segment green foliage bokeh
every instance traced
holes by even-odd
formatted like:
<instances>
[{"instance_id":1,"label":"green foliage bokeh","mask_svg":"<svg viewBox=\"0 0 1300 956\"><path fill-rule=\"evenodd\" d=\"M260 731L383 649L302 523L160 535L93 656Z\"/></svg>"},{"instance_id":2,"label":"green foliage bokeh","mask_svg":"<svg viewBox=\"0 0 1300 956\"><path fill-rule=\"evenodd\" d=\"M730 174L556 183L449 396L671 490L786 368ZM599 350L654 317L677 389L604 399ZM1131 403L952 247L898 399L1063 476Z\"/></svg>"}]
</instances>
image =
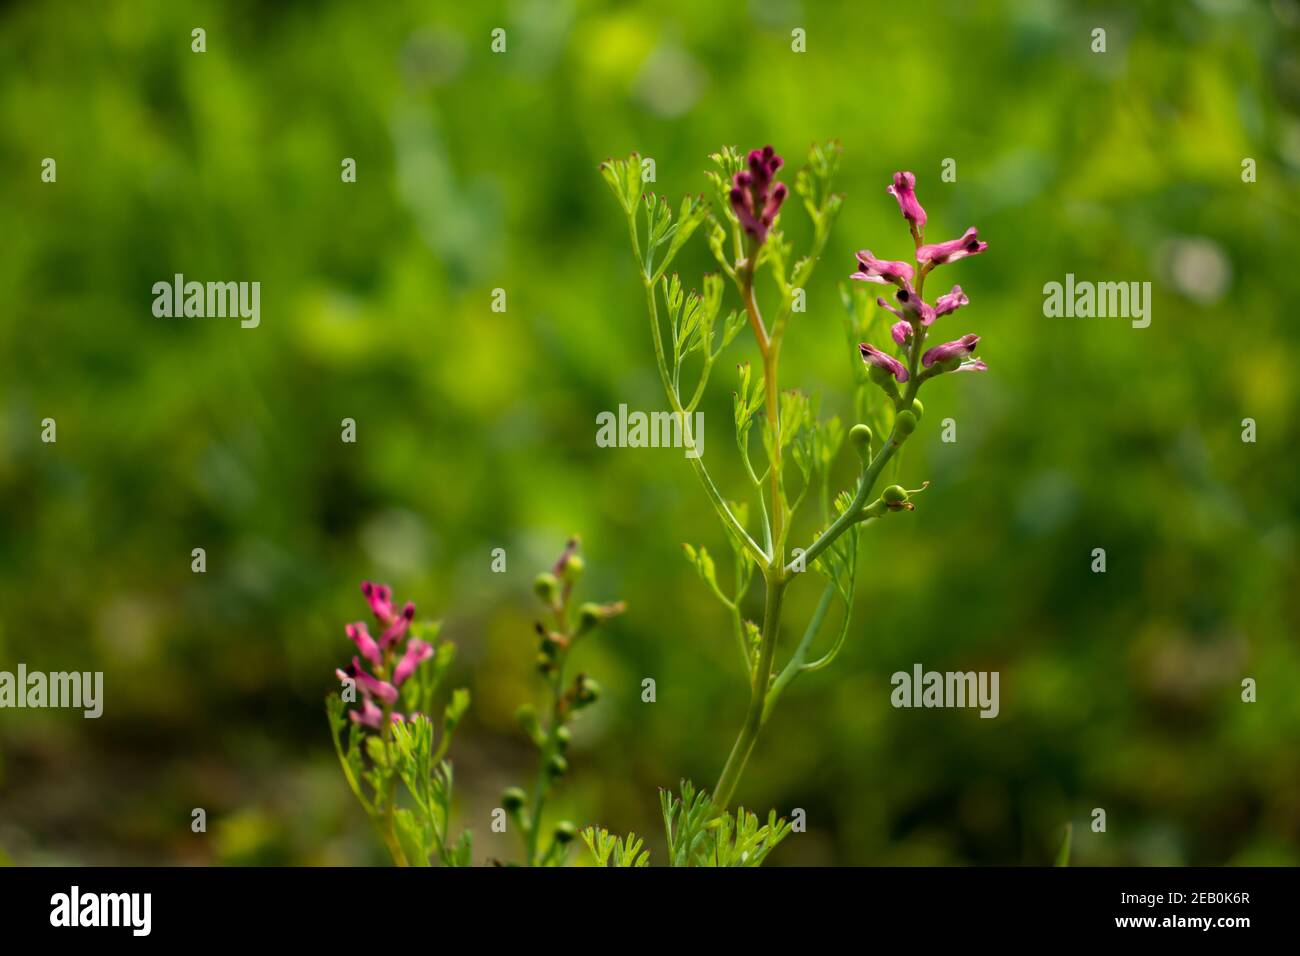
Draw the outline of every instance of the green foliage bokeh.
<instances>
[{"instance_id":1,"label":"green foliage bokeh","mask_svg":"<svg viewBox=\"0 0 1300 956\"><path fill-rule=\"evenodd\" d=\"M820 392L825 410L845 415L849 383L839 292L857 248L904 259L911 242L886 187L895 169L914 169L935 241L977 224L989 253L944 269L972 298L946 335L978 331L989 373L934 383L899 478L933 482L915 511L866 529L854 629L836 665L793 684L760 742L737 797L759 810L805 808L810 830L785 841L772 864L1049 863L1070 820L1076 864L1300 863L1300 616L1297 605L1297 246L1300 242L1300 16L1294 3L901 2L894 14L811 0L452 3L76 3L59 0L0 8L0 666L105 671L105 715L96 722L62 711L0 711L0 848L16 862L342 863L379 861L381 852L336 771L322 707L366 578L388 581L461 647L455 675L475 696L454 748L461 823L475 830L480 859L511 851L487 826L502 786L522 780L532 756L510 715L536 694L530 581L573 532L584 537L587 598L627 600L629 611L579 653L607 694L578 724L562 807L574 821L645 833L662 863L656 788L687 777L711 786L742 717L747 693L725 617L682 556L683 541L728 552L681 451L596 447L599 411L662 408L642 300L619 213L596 172L602 158L638 151L656 159L656 192L703 192L706 155L722 144L778 147L792 175L811 141L841 140L844 210L787 342L782 385ZM889 675L919 662L931 669L1001 671L1001 716L891 708ZM173 276L262 282L262 323L153 317L150 286ZM1069 273L1080 279L1152 282L1152 323L1044 317L1041 287ZM743 487L729 437L731 368L719 368L705 402L710 468L733 497ZM712 265L700 236L675 264L692 285ZM818 596L810 583L791 590L795 627ZM1107 809L1108 833L1089 831L1092 807ZM959 441L940 443L938 422L955 418ZM190 832L193 807L207 809L208 834ZM208 573L190 573L192 548L206 548ZM1259 702L1240 702L1242 678L1258 681ZM792 202L784 218L797 238L807 226ZM39 441L43 418L57 419L57 444ZM40 182L43 158L57 159L58 183ZM1095 547L1107 549L1107 574L1088 570ZM339 181L343 157L357 160L357 183ZM207 53L190 52L192 28L207 30ZM359 423L356 445L338 438L345 417ZM656 678L657 703L641 703L642 678ZM1107 29L1107 53L1090 52L1093 28ZM495 547L507 549L508 573L490 572ZM807 30L807 53L790 51L792 28ZM1258 442L1241 442L1242 419L1257 421ZM957 182L939 181L943 159L956 159ZM490 52L495 27L507 30L507 52ZM728 357L754 358L743 335Z\"/></svg>"}]
</instances>

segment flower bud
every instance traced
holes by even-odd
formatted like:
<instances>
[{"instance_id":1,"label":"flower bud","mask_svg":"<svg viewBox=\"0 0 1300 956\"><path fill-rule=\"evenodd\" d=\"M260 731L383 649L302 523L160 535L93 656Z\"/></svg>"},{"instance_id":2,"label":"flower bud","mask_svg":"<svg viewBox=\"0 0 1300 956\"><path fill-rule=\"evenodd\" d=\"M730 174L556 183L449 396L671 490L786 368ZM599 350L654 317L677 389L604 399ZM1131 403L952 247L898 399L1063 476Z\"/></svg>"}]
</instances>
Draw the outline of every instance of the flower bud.
<instances>
[{"instance_id":1,"label":"flower bud","mask_svg":"<svg viewBox=\"0 0 1300 956\"><path fill-rule=\"evenodd\" d=\"M870 457L872 437L872 430L865 424L858 423L850 430L849 438L860 456L865 459Z\"/></svg>"},{"instance_id":2,"label":"flower bud","mask_svg":"<svg viewBox=\"0 0 1300 956\"><path fill-rule=\"evenodd\" d=\"M558 578L550 572L542 572L535 577L532 588L539 599L549 606L556 604L558 593Z\"/></svg>"},{"instance_id":3,"label":"flower bud","mask_svg":"<svg viewBox=\"0 0 1300 956\"><path fill-rule=\"evenodd\" d=\"M568 766L567 760L561 754L553 754L548 760L546 764L546 771L549 776L557 778L564 775L567 772Z\"/></svg>"},{"instance_id":4,"label":"flower bud","mask_svg":"<svg viewBox=\"0 0 1300 956\"><path fill-rule=\"evenodd\" d=\"M924 411L924 408L921 402L918 398L914 398L912 403L911 410L918 422L922 420Z\"/></svg>"},{"instance_id":5,"label":"flower bud","mask_svg":"<svg viewBox=\"0 0 1300 956\"><path fill-rule=\"evenodd\" d=\"M581 675L576 682L574 698L574 705L575 709L587 706L596 701L600 695L600 686L596 681L585 675Z\"/></svg>"},{"instance_id":6,"label":"flower bud","mask_svg":"<svg viewBox=\"0 0 1300 956\"><path fill-rule=\"evenodd\" d=\"M508 813L513 815L523 808L527 800L527 796L525 792L521 787L513 786L506 789L501 796L502 806Z\"/></svg>"},{"instance_id":7,"label":"flower bud","mask_svg":"<svg viewBox=\"0 0 1300 956\"><path fill-rule=\"evenodd\" d=\"M577 836L577 830L574 824L569 821L561 821L555 825L553 836L554 841L560 845L566 845L572 842Z\"/></svg>"},{"instance_id":8,"label":"flower bud","mask_svg":"<svg viewBox=\"0 0 1300 956\"><path fill-rule=\"evenodd\" d=\"M557 748L561 752L566 751L571 740L572 733L566 726L559 726L554 733Z\"/></svg>"},{"instance_id":9,"label":"flower bud","mask_svg":"<svg viewBox=\"0 0 1300 956\"><path fill-rule=\"evenodd\" d=\"M535 707L530 704L523 704L515 711L515 720L524 732L531 738L535 740L540 737L540 725Z\"/></svg>"},{"instance_id":10,"label":"flower bud","mask_svg":"<svg viewBox=\"0 0 1300 956\"><path fill-rule=\"evenodd\" d=\"M907 438L915 430L917 423L917 417L910 411L904 410L897 413L894 427L895 441L897 442Z\"/></svg>"},{"instance_id":11,"label":"flower bud","mask_svg":"<svg viewBox=\"0 0 1300 956\"><path fill-rule=\"evenodd\" d=\"M584 568L584 562L580 555L575 553L569 556L563 568L562 575L564 582L571 585L575 583L580 576Z\"/></svg>"}]
</instances>

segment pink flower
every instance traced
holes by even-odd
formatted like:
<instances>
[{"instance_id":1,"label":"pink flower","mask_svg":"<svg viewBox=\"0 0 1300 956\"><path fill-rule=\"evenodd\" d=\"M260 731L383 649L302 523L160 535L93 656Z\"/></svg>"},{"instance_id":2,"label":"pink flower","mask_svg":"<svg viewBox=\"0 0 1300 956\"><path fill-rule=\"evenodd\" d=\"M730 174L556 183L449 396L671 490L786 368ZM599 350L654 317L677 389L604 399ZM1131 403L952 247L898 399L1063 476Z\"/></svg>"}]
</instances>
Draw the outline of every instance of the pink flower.
<instances>
[{"instance_id":1,"label":"pink flower","mask_svg":"<svg viewBox=\"0 0 1300 956\"><path fill-rule=\"evenodd\" d=\"M359 658L354 656L349 675L354 678L365 694L372 695L377 698L386 706L391 706L396 703L399 695L397 689L392 684L378 679L366 673L362 667Z\"/></svg>"},{"instance_id":2,"label":"pink flower","mask_svg":"<svg viewBox=\"0 0 1300 956\"><path fill-rule=\"evenodd\" d=\"M434 651L433 646L416 638L412 638L407 645L405 653L395 670L393 678L394 684L400 687L411 675L420 663L430 658Z\"/></svg>"},{"instance_id":3,"label":"pink flower","mask_svg":"<svg viewBox=\"0 0 1300 956\"><path fill-rule=\"evenodd\" d=\"M365 622L359 622L352 624L348 624L345 629L347 635L356 645L362 656L375 667L382 666L382 657L379 646L369 634Z\"/></svg>"},{"instance_id":4,"label":"pink flower","mask_svg":"<svg viewBox=\"0 0 1300 956\"><path fill-rule=\"evenodd\" d=\"M987 366L982 360L976 359L971 361L964 362L953 371L959 372L974 371L987 371Z\"/></svg>"},{"instance_id":5,"label":"pink flower","mask_svg":"<svg viewBox=\"0 0 1300 956\"><path fill-rule=\"evenodd\" d=\"M909 341L913 333L913 327L910 321L904 320L894 324L891 328L891 336L898 345L903 346Z\"/></svg>"},{"instance_id":6,"label":"pink flower","mask_svg":"<svg viewBox=\"0 0 1300 956\"><path fill-rule=\"evenodd\" d=\"M400 641L407 631L415 613L415 607L413 602L407 602L400 615L396 616L390 625L381 636L380 643L382 647L387 648Z\"/></svg>"},{"instance_id":7,"label":"pink flower","mask_svg":"<svg viewBox=\"0 0 1300 956\"><path fill-rule=\"evenodd\" d=\"M913 267L908 263L899 261L877 260L869 249L856 252L856 258L859 265L858 271L852 274L850 278L880 284L896 284L902 287L910 287L913 276Z\"/></svg>"},{"instance_id":8,"label":"pink flower","mask_svg":"<svg viewBox=\"0 0 1300 956\"><path fill-rule=\"evenodd\" d=\"M902 213L905 219L918 228L924 227L927 220L925 211L921 206L915 195L915 175L910 172L895 172L893 179L893 183L886 191L895 197L899 204Z\"/></svg>"},{"instance_id":9,"label":"pink flower","mask_svg":"<svg viewBox=\"0 0 1300 956\"><path fill-rule=\"evenodd\" d=\"M392 595L391 589L384 585L375 584L368 581L363 581L361 587L362 592L368 601L375 616L381 623L388 625L392 623L394 616L393 608L391 603Z\"/></svg>"},{"instance_id":10,"label":"pink flower","mask_svg":"<svg viewBox=\"0 0 1300 956\"><path fill-rule=\"evenodd\" d=\"M935 322L936 314L935 309L926 303L907 286L896 291L895 297L902 309L903 316L914 322L918 322L922 325L927 327Z\"/></svg>"},{"instance_id":11,"label":"pink flower","mask_svg":"<svg viewBox=\"0 0 1300 956\"><path fill-rule=\"evenodd\" d=\"M922 365L928 368L937 363L943 363L958 358L964 358L974 352L978 344L980 336L974 334L967 334L956 340L939 345L927 350L922 356Z\"/></svg>"},{"instance_id":12,"label":"pink flower","mask_svg":"<svg viewBox=\"0 0 1300 956\"><path fill-rule=\"evenodd\" d=\"M908 370L896 359L866 343L862 343L859 347L862 358L868 365L885 369L895 377L898 382L902 383L908 380Z\"/></svg>"},{"instance_id":13,"label":"pink flower","mask_svg":"<svg viewBox=\"0 0 1300 956\"><path fill-rule=\"evenodd\" d=\"M950 293L940 296L936 303L935 312L937 316L949 314L961 307L969 304L969 300L959 285L954 285Z\"/></svg>"},{"instance_id":14,"label":"pink flower","mask_svg":"<svg viewBox=\"0 0 1300 956\"><path fill-rule=\"evenodd\" d=\"M360 710L353 710L349 712L349 717L355 722L376 729L380 729L382 720L382 711L368 696L363 702Z\"/></svg>"},{"instance_id":15,"label":"pink flower","mask_svg":"<svg viewBox=\"0 0 1300 956\"><path fill-rule=\"evenodd\" d=\"M729 196L732 208L745 232L760 245L764 242L786 196L788 191L784 183L773 183L775 174L783 164L782 158L775 154L772 146L768 145L761 150L753 150L748 154L747 168L736 173Z\"/></svg>"},{"instance_id":16,"label":"pink flower","mask_svg":"<svg viewBox=\"0 0 1300 956\"><path fill-rule=\"evenodd\" d=\"M977 239L977 229L971 226L960 238L946 242L921 246L916 253L917 261L934 265L943 264L981 253L987 249L987 243Z\"/></svg>"}]
</instances>

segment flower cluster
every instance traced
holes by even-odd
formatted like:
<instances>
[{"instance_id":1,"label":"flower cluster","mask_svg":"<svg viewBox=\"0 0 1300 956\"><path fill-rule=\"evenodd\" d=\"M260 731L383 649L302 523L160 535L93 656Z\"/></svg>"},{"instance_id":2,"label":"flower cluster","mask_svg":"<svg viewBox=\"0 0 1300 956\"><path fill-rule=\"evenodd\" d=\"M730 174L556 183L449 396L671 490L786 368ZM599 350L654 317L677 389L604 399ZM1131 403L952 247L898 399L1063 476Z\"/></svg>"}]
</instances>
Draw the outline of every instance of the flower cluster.
<instances>
[{"instance_id":1,"label":"flower cluster","mask_svg":"<svg viewBox=\"0 0 1300 956\"><path fill-rule=\"evenodd\" d=\"M364 621L348 624L345 629L347 636L356 646L358 652L347 667L335 670L341 681L354 680L363 693L360 709L351 711L349 715L354 722L375 729L381 729L386 711L391 721L400 722L405 719L403 715L392 710L399 700L399 689L412 675L419 665L434 655L432 644L408 635L416 606L410 601L399 611L395 608L390 587L366 581L360 586L382 631L378 640L372 637ZM369 664L374 674L366 672L365 664Z\"/></svg>"},{"instance_id":2,"label":"flower cluster","mask_svg":"<svg viewBox=\"0 0 1300 956\"><path fill-rule=\"evenodd\" d=\"M752 150L748 155L746 167L736 172L732 181L733 185L729 195L731 207L745 232L758 246L764 243L788 191L784 183L774 182L774 177L783 164L782 158L776 155L772 146L768 145L761 150Z\"/></svg>"},{"instance_id":3,"label":"flower cluster","mask_svg":"<svg viewBox=\"0 0 1300 956\"><path fill-rule=\"evenodd\" d=\"M915 176L910 172L897 172L887 190L897 201L915 241L915 267L909 262L877 259L869 249L856 253L857 269L850 278L860 281L895 286L895 306L879 296L876 303L899 319L891 328L891 337L902 352L904 362L867 342L859 346L862 359L873 369L875 380L887 385L889 377L903 384L920 371L921 379L947 371L985 371L984 361L971 358L979 342L979 335L967 334L955 340L921 351L930 326L938 319L968 304L969 299L958 284L930 305L922 296L925 279L935 267L984 252L988 244L978 239L977 230L972 226L959 238L935 244L924 244L924 228L928 218L915 193Z\"/></svg>"}]
</instances>

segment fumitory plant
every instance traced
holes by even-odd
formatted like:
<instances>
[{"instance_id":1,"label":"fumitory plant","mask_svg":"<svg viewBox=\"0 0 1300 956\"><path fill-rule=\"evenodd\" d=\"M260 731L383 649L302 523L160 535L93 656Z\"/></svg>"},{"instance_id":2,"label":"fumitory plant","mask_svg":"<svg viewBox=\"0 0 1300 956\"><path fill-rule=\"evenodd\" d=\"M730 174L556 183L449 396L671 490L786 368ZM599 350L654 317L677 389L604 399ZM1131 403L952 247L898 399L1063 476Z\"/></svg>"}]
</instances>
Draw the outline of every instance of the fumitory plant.
<instances>
[{"instance_id":1,"label":"fumitory plant","mask_svg":"<svg viewBox=\"0 0 1300 956\"><path fill-rule=\"evenodd\" d=\"M566 753L571 736L569 725L580 711L594 703L601 693L598 683L582 672L566 683L566 664L575 645L604 622L624 612L625 606L622 601L603 604L585 602L574 607L573 592L584 566L577 536L571 538L551 569L536 576L533 589L545 609L545 618L535 623L539 646L536 665L547 686L547 702L542 716L532 704L521 705L515 717L539 753L537 774L530 793L517 785L506 789L502 796L502 805L520 834L525 866L562 866L578 830L571 821L560 820L551 830L549 842L543 844L543 811L553 785L569 771Z\"/></svg>"},{"instance_id":2,"label":"fumitory plant","mask_svg":"<svg viewBox=\"0 0 1300 956\"><path fill-rule=\"evenodd\" d=\"M837 143L812 147L807 164L794 178L794 191L811 222L811 244L798 260L780 222L790 191L779 179L784 163L770 146L744 154L728 146L712 156L713 203L688 195L676 212L658 196L642 194L639 156L602 163L601 172L625 214L633 256L644 290L656 363L670 408L687 430L719 356L748 324L760 362L757 371L743 362L733 400L735 439L748 485L744 501L731 501L720 491L700 456L688 459L727 535L734 560L733 585L724 591L713 559L704 548L685 546L686 556L728 612L749 687L749 703L739 732L711 796L683 784L682 798L663 798L672 862L720 862L715 837L724 826L736 831L742 861L762 855L785 833L773 813L765 844L751 841L758 828L741 813L733 825L726 813L756 741L781 694L796 676L829 665L842 648L850 623L862 526L913 507L912 491L893 484L875 494L882 472L917 428L923 411L918 394L923 383L948 372L986 369L972 356L980 340L974 333L930 346L931 326L969 302L958 285L929 304L923 295L927 278L936 268L986 250L973 227L953 241L925 244L926 213L916 197L913 173L897 172L887 191L898 203L914 242L914 263L879 259L869 250L858 252L851 280L893 287L893 303L877 298L881 312L868 315L862 294L845 294L851 335L862 336L886 310L897 319L880 345L857 340L854 425L846 432L859 460L855 485L831 498L829 474L847 435L838 417L821 418L817 400L778 385L782 344L843 202L831 189L841 155ZM778 666L787 588L809 566L826 579L814 612L783 665ZM669 267L693 234L702 227L721 272L703 276L700 292L688 291ZM635 865L640 858L632 836L621 842L602 831L590 831L587 843L598 861ZM801 548L791 548L795 516L811 499L821 511L812 540ZM813 648L835 601L844 605L839 631L819 654ZM765 586L761 624L746 619L742 609L755 577ZM726 284L730 283L740 303L719 322ZM760 310L760 276L770 290L771 319ZM751 436L757 425L762 461L755 465Z\"/></svg>"},{"instance_id":3,"label":"fumitory plant","mask_svg":"<svg viewBox=\"0 0 1300 956\"><path fill-rule=\"evenodd\" d=\"M449 834L453 777L451 764L445 758L456 726L470 704L466 689L454 690L443 711L440 730L431 718L437 693L455 654L455 645L439 638L438 622L416 622L413 602L397 610L389 587L365 581L360 587L381 630L374 638L363 620L346 626L345 632L358 651L347 666L336 671L342 689L327 699L327 712L337 755L351 790L376 827L397 866L426 865L435 860L450 866L470 865L472 835L466 830L454 841ZM399 806L398 782L408 794L410 806Z\"/></svg>"}]
</instances>

